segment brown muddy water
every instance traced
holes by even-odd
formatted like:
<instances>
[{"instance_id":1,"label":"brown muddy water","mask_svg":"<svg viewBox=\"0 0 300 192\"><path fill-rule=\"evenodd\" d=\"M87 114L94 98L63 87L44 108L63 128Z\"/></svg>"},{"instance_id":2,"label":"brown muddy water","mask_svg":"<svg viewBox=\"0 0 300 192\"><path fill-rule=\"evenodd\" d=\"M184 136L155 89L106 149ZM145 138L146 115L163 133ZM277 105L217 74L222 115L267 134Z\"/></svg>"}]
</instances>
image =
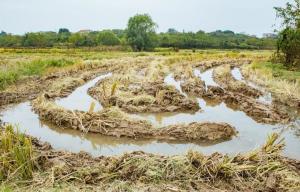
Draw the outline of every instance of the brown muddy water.
<instances>
[{"instance_id":1,"label":"brown muddy water","mask_svg":"<svg viewBox=\"0 0 300 192\"><path fill-rule=\"evenodd\" d=\"M230 123L239 131L238 135L231 140L215 144L201 144L173 142L171 143L163 141L151 140L140 140L103 136L99 134L84 134L75 130L58 128L46 122L40 121L38 115L33 112L29 102L25 102L20 104L11 106L1 112L1 118L3 122L11 123L17 125L19 130L27 134L38 138L42 141L49 142L55 149L75 152L84 151L90 153L94 156L107 155L118 155L127 152L140 150L151 153L166 155L185 154L189 149L200 151L206 154L210 154L214 152L218 152L232 154L236 154L240 152L245 152L256 148L260 146L266 141L267 135L273 132L278 132L285 138L286 148L283 155L293 158L300 159L300 119L288 125L272 125L257 123L243 112L237 111L223 103L217 103L213 101L198 98L199 105L202 109L198 112L192 114L184 113L137 114L131 116L148 120L158 127L180 123L199 122L203 121L222 122ZM86 111L89 107L91 102L96 102L87 93L88 88L94 86L96 82L108 76L102 75L78 88L67 98L56 100L58 104L69 109L78 109ZM212 78L212 71L208 71L202 73L199 71L194 73L200 78L205 81L208 86L215 83ZM180 82L176 82L171 74L165 80L166 84L173 85L180 89ZM101 104L98 103L97 110L102 109Z\"/></svg>"},{"instance_id":2,"label":"brown muddy water","mask_svg":"<svg viewBox=\"0 0 300 192\"><path fill-rule=\"evenodd\" d=\"M67 109L71 110L75 110L88 111L91 104L92 103L96 104L95 105L94 111L98 111L102 109L102 108L101 104L89 95L88 94L88 89L93 86L99 81L112 75L112 73L110 73L103 75L99 76L88 82L84 85L76 89L76 91L75 91L68 96L69 97L58 99L56 100L56 104L57 104Z\"/></svg>"}]
</instances>

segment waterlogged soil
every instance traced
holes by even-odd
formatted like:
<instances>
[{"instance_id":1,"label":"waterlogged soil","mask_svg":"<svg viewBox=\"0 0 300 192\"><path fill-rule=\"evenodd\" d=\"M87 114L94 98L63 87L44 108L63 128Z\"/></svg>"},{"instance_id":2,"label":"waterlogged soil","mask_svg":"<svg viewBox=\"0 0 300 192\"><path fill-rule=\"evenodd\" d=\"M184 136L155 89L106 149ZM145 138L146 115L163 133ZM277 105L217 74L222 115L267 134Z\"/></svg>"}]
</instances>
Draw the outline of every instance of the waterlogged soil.
<instances>
[{"instance_id":1,"label":"waterlogged soil","mask_svg":"<svg viewBox=\"0 0 300 192\"><path fill-rule=\"evenodd\" d=\"M175 72L166 70L155 62L149 64L143 60L138 61L128 60L128 65L136 61L133 71L138 71L137 79L147 77L151 75L158 75L158 80L160 84L173 87L172 91L182 101L192 101L195 110L188 111L177 108L176 112L163 112L150 110L151 113L143 111L142 113L126 113L131 119L148 121L151 125L159 130L170 128L175 134L177 129L176 125L184 123L199 123L203 122L226 123L234 127L238 133L232 139L214 142L186 141L179 139L167 140L163 138L134 138L105 136L101 134L85 133L59 126L55 126L51 123L41 119L33 110L29 101L15 105L8 106L0 113L2 121L7 123L16 124L21 132L24 132L43 141L48 142L56 149L64 150L74 152L85 151L95 156L124 154L124 152L137 151L143 151L163 155L168 155L185 154L190 149L209 154L216 152L235 154L242 152L246 152L264 144L268 135L274 132L278 132L285 138L286 146L283 154L292 158L300 159L300 115L292 108L287 109L293 117L291 122L287 123L263 123L258 121L254 118L249 116L233 103L231 104L221 99L199 95L190 96L184 91L182 86L186 79L175 80ZM96 112L106 108L94 95L90 95L89 90L104 80L109 78L116 73L127 73L128 68L126 63L123 68L113 64L114 68L113 73L102 74L95 78L90 78L98 72L87 71L87 76L81 74L79 79L74 76L66 81L69 85L63 88L63 92L53 89L53 93L47 95L55 104L67 110L87 112L91 109L91 104L94 104L93 111ZM216 82L213 76L215 68L210 68L221 65L225 62L208 62L199 68L195 65L190 73L194 78L198 78L200 83L199 90L204 85L204 92L213 89L217 90L221 89L219 83ZM231 74L236 81L240 81L249 86L262 92L264 95L253 99L268 105L272 105L272 97L270 93L266 92L258 86L245 80L240 72L238 67L232 67ZM142 88L148 92L153 92L153 96L157 90L150 86ZM226 61L225 64L235 65L239 66L240 61ZM136 83L137 87L154 84L147 82L143 84ZM110 65L103 65L104 71L109 71ZM172 99L167 91L166 93L168 99ZM153 67L153 71L149 70L148 66ZM180 128L187 129L183 124ZM65 80L62 77L59 81ZM117 60L112 63L118 63ZM154 71L158 69L162 71ZM63 98L55 98L59 96Z\"/></svg>"},{"instance_id":2,"label":"waterlogged soil","mask_svg":"<svg viewBox=\"0 0 300 192\"><path fill-rule=\"evenodd\" d=\"M267 91L263 88L251 82L245 80L239 68L238 67L234 67L232 71L231 69L231 73L234 78L239 81L241 81L249 86L262 92L263 94L258 97L257 100L258 101L264 104L268 104L268 105L272 104L273 98L271 93Z\"/></svg>"},{"instance_id":3,"label":"waterlogged soil","mask_svg":"<svg viewBox=\"0 0 300 192\"><path fill-rule=\"evenodd\" d=\"M89 88L93 86L100 80L111 76L113 74L109 73L108 74L102 75L99 76L86 83L82 86L78 88L67 97L59 99L56 100L56 104L70 110L78 110L85 111L85 112L89 110L93 102L94 106L94 111L98 111L102 109L103 108L101 104L92 97L91 96L87 94Z\"/></svg>"},{"instance_id":4,"label":"waterlogged soil","mask_svg":"<svg viewBox=\"0 0 300 192\"><path fill-rule=\"evenodd\" d=\"M141 150L146 152L164 155L186 154L187 150L193 150L200 151L206 154L210 154L217 152L232 154L249 151L262 145L270 133L277 132L285 138L286 148L283 155L293 158L300 159L300 147L299 128L300 121L299 119L288 124L272 124L259 123L245 113L241 111L236 110L235 106L229 106L221 101L209 99L193 98L197 100L200 110L192 113L182 113L178 112L174 113L145 113L131 114L130 116L136 119L143 119L151 122L153 126L160 128L175 125L181 123L204 122L228 123L236 128L238 132L237 136L230 140L217 143L211 143L207 142L203 143L183 142L174 140L170 141L151 139L142 139L120 138L90 133L85 134L77 130L57 128L50 123L40 120L39 116L33 112L30 102L25 102L17 105L13 105L9 107L1 113L1 120L8 123L17 124L20 130L43 141L48 142L56 149L64 150L74 152L84 151L90 153L95 156L124 154L124 152L137 151ZM111 75L107 74L98 77L90 81L78 88L66 98L56 100L55 103L69 110L75 110L88 111L92 102L96 103L95 112L102 109L102 105L87 94L87 90L95 85L100 80ZM212 78L213 69L201 73L198 69L194 72L196 76L205 82L207 87L208 85L219 86ZM179 81L174 80L173 75L169 73L164 80L164 84L176 86L174 87L187 98L188 96L182 90ZM238 69L234 69L233 74L238 73ZM237 79L242 79L242 76L238 77L233 75Z\"/></svg>"}]
</instances>

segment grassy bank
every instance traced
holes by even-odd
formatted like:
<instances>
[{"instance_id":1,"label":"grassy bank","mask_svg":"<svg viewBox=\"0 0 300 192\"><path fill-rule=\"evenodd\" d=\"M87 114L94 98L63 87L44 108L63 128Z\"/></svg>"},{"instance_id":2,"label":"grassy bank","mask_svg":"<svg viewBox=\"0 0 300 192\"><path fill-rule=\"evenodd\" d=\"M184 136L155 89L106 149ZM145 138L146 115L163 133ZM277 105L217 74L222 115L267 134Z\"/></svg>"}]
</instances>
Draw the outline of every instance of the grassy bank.
<instances>
[{"instance_id":1,"label":"grassy bank","mask_svg":"<svg viewBox=\"0 0 300 192\"><path fill-rule=\"evenodd\" d=\"M73 65L75 62L74 60L64 59L40 59L36 60L21 62L17 62L13 65L4 65L6 64L1 65L0 78L0 90L4 89L8 86L14 83L23 77L34 76L40 76L44 74L52 69L59 68L61 68Z\"/></svg>"},{"instance_id":2,"label":"grassy bank","mask_svg":"<svg viewBox=\"0 0 300 192\"><path fill-rule=\"evenodd\" d=\"M290 70L280 63L264 62L255 62L250 66L252 70L257 70L266 75L267 76L268 76L280 79L287 80L291 82L296 82L296 81L300 82L300 69L296 70Z\"/></svg>"},{"instance_id":3,"label":"grassy bank","mask_svg":"<svg viewBox=\"0 0 300 192\"><path fill-rule=\"evenodd\" d=\"M256 83L266 87L270 92L272 92L275 99L280 101L291 106L298 107L300 104L300 71L294 70L296 71L291 71L286 68L281 64L276 64L269 62L254 62L250 65L244 66L242 70L246 77L252 81Z\"/></svg>"},{"instance_id":4,"label":"grassy bank","mask_svg":"<svg viewBox=\"0 0 300 192\"><path fill-rule=\"evenodd\" d=\"M0 91L15 83L19 80L26 77L37 76L42 76L47 74L51 72L58 71L62 69L75 67L82 64L84 60L99 60L109 58L113 58L126 55L130 55L130 52L117 52L119 51L112 52L92 50L80 49L17 49L6 49L0 48Z\"/></svg>"}]
</instances>

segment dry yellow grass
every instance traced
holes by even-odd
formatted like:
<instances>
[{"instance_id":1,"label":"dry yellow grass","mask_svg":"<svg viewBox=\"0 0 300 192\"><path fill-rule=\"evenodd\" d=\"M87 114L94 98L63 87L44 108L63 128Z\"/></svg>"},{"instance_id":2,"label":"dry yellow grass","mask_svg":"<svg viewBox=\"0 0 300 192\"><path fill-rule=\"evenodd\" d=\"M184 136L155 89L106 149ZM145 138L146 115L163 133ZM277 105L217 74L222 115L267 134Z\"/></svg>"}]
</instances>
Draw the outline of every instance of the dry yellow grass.
<instances>
[{"instance_id":1,"label":"dry yellow grass","mask_svg":"<svg viewBox=\"0 0 300 192\"><path fill-rule=\"evenodd\" d=\"M274 77L271 71L267 70L255 69L253 69L250 64L249 66L244 66L242 69L243 74L251 81L252 81L267 88L278 100L284 103L291 104L293 104L290 102L300 102L300 80L298 80L294 82Z\"/></svg>"}]
</instances>

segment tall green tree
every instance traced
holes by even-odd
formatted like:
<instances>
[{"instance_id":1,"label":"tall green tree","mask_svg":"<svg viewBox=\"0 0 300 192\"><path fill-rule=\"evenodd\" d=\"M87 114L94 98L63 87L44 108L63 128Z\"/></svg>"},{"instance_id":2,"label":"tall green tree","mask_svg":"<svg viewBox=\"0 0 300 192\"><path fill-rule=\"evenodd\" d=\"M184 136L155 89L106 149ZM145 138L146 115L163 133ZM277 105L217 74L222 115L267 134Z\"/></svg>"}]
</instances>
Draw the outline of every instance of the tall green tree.
<instances>
[{"instance_id":1,"label":"tall green tree","mask_svg":"<svg viewBox=\"0 0 300 192\"><path fill-rule=\"evenodd\" d=\"M151 50L155 48L157 39L156 34L156 30L157 26L156 24L148 14L137 14L129 19L127 27L127 41L129 44L133 49L133 50L138 51Z\"/></svg>"},{"instance_id":2,"label":"tall green tree","mask_svg":"<svg viewBox=\"0 0 300 192\"><path fill-rule=\"evenodd\" d=\"M289 67L300 67L300 0L294 0L294 4L288 3L287 2L286 7L282 8L283 7L275 7L275 9L277 13L277 17L281 18L283 20L282 24L283 30L280 31L277 43L277 53L276 55L278 59L283 58L285 65Z\"/></svg>"}]
</instances>

